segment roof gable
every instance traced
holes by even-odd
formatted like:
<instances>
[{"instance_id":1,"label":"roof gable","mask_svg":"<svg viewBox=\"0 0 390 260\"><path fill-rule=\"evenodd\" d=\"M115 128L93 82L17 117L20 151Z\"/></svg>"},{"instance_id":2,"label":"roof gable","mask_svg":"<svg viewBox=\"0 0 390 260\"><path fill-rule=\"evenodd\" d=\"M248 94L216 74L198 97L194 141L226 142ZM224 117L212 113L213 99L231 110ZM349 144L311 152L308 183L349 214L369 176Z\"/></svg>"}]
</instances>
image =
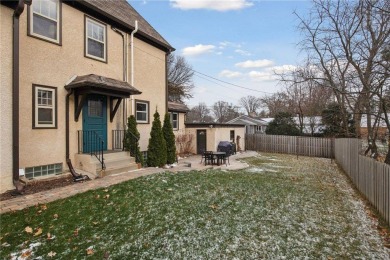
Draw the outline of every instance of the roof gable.
<instances>
[{"instance_id":1,"label":"roof gable","mask_svg":"<svg viewBox=\"0 0 390 260\"><path fill-rule=\"evenodd\" d=\"M174 49L148 22L125 0L85 0L81 1L79 0L78 3L95 11L121 24L131 31L135 29L135 22L137 19L138 23L139 31L134 35L136 36L138 34L154 42L172 52Z\"/></svg>"}]
</instances>

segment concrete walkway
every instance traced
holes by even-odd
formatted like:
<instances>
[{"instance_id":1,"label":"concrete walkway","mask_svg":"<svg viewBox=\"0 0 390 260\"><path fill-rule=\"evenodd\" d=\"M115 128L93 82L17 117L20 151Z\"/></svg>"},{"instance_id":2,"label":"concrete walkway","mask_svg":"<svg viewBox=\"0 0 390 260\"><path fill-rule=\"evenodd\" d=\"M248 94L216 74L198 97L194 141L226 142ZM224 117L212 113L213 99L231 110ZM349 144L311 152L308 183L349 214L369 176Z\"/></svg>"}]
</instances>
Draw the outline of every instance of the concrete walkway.
<instances>
[{"instance_id":1,"label":"concrete walkway","mask_svg":"<svg viewBox=\"0 0 390 260\"><path fill-rule=\"evenodd\" d=\"M181 172L195 170L199 171L209 169L234 170L240 170L248 167L248 164L238 161L241 158L256 156L258 153L251 151L247 151L230 156L230 164L226 165L216 166L205 165L200 163L201 159L201 155L196 155L179 159L178 165L170 169L154 168L151 167L133 171L110 175L104 177L81 183L76 183L76 184L28 195L19 196L9 200L0 201L0 214L7 212L19 210L39 204L45 204L56 200L65 198L91 190L107 187L136 178L166 171L177 172Z\"/></svg>"}]
</instances>

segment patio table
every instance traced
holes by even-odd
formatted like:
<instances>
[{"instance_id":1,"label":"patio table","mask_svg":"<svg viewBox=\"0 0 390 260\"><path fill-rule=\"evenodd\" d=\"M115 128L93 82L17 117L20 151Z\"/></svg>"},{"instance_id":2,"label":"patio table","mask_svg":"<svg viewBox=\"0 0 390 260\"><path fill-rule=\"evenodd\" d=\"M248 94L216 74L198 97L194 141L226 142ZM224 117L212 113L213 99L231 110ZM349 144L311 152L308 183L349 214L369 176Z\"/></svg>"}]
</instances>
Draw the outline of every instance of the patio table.
<instances>
[{"instance_id":1,"label":"patio table","mask_svg":"<svg viewBox=\"0 0 390 260\"><path fill-rule=\"evenodd\" d=\"M212 157L211 160L206 160L205 161L205 166L207 163L207 161L210 161L211 163L211 165L215 165L215 164L219 166L224 159L225 161L226 153L227 152L213 152L208 155Z\"/></svg>"}]
</instances>

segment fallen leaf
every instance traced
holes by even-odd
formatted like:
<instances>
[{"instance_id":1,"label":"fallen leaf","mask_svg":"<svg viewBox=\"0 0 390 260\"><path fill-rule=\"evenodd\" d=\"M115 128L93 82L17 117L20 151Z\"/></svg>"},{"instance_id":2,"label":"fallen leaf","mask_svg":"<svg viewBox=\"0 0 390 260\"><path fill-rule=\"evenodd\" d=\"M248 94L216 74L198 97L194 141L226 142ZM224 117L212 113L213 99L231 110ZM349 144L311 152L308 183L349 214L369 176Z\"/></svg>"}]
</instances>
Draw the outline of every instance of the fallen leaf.
<instances>
[{"instance_id":1,"label":"fallen leaf","mask_svg":"<svg viewBox=\"0 0 390 260\"><path fill-rule=\"evenodd\" d=\"M32 233L33 231L34 230L30 227L28 226L24 229L26 233Z\"/></svg>"},{"instance_id":2,"label":"fallen leaf","mask_svg":"<svg viewBox=\"0 0 390 260\"><path fill-rule=\"evenodd\" d=\"M1 244L3 247L9 247L11 245L9 243L5 242Z\"/></svg>"},{"instance_id":3,"label":"fallen leaf","mask_svg":"<svg viewBox=\"0 0 390 260\"><path fill-rule=\"evenodd\" d=\"M102 190L105 192L106 192L110 191L107 189Z\"/></svg>"},{"instance_id":4,"label":"fallen leaf","mask_svg":"<svg viewBox=\"0 0 390 260\"><path fill-rule=\"evenodd\" d=\"M50 240L52 236L51 235L50 233L47 233L47 239L49 239Z\"/></svg>"},{"instance_id":5,"label":"fallen leaf","mask_svg":"<svg viewBox=\"0 0 390 260\"><path fill-rule=\"evenodd\" d=\"M87 248L86 253L87 251L87 255L91 255L94 254L93 248L92 247L88 247L90 248Z\"/></svg>"},{"instance_id":6,"label":"fallen leaf","mask_svg":"<svg viewBox=\"0 0 390 260\"><path fill-rule=\"evenodd\" d=\"M33 235L36 236L43 234L42 233L42 228L38 228L35 234Z\"/></svg>"},{"instance_id":7,"label":"fallen leaf","mask_svg":"<svg viewBox=\"0 0 390 260\"><path fill-rule=\"evenodd\" d=\"M47 206L44 204L42 205L41 206L42 211L43 210L47 210Z\"/></svg>"},{"instance_id":8,"label":"fallen leaf","mask_svg":"<svg viewBox=\"0 0 390 260\"><path fill-rule=\"evenodd\" d=\"M50 257L54 257L56 254L57 253L52 251L48 253L49 258Z\"/></svg>"},{"instance_id":9,"label":"fallen leaf","mask_svg":"<svg viewBox=\"0 0 390 260\"><path fill-rule=\"evenodd\" d=\"M172 188L168 188L167 191L173 191L173 189Z\"/></svg>"},{"instance_id":10,"label":"fallen leaf","mask_svg":"<svg viewBox=\"0 0 390 260\"><path fill-rule=\"evenodd\" d=\"M75 235L73 236L78 236L78 231L80 230L76 229L75 229L73 234Z\"/></svg>"},{"instance_id":11,"label":"fallen leaf","mask_svg":"<svg viewBox=\"0 0 390 260\"><path fill-rule=\"evenodd\" d=\"M100 195L96 195L95 197L96 199L100 198Z\"/></svg>"},{"instance_id":12,"label":"fallen leaf","mask_svg":"<svg viewBox=\"0 0 390 260\"><path fill-rule=\"evenodd\" d=\"M22 253L21 258L27 258L32 255L30 254L33 253L29 250L27 250Z\"/></svg>"},{"instance_id":13,"label":"fallen leaf","mask_svg":"<svg viewBox=\"0 0 390 260\"><path fill-rule=\"evenodd\" d=\"M104 199L108 199L110 196L111 195L107 194L104 196Z\"/></svg>"},{"instance_id":14,"label":"fallen leaf","mask_svg":"<svg viewBox=\"0 0 390 260\"><path fill-rule=\"evenodd\" d=\"M103 259L109 259L109 253L106 251L104 254Z\"/></svg>"},{"instance_id":15,"label":"fallen leaf","mask_svg":"<svg viewBox=\"0 0 390 260\"><path fill-rule=\"evenodd\" d=\"M214 204L213 204L209 206L210 208L214 209L218 209L218 206Z\"/></svg>"},{"instance_id":16,"label":"fallen leaf","mask_svg":"<svg viewBox=\"0 0 390 260\"><path fill-rule=\"evenodd\" d=\"M96 225L100 223L98 222L93 222L92 221L93 225Z\"/></svg>"},{"instance_id":17,"label":"fallen leaf","mask_svg":"<svg viewBox=\"0 0 390 260\"><path fill-rule=\"evenodd\" d=\"M57 219L58 218L58 214L54 214L53 217L53 218Z\"/></svg>"}]
</instances>

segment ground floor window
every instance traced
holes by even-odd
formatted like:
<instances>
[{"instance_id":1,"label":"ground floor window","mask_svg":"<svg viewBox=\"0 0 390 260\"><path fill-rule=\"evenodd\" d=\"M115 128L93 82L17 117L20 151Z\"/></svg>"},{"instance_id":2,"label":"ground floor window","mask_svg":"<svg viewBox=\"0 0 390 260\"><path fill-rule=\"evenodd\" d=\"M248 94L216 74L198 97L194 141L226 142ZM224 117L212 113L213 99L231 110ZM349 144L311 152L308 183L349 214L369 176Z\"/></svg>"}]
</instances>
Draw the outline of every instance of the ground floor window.
<instances>
[{"instance_id":1,"label":"ground floor window","mask_svg":"<svg viewBox=\"0 0 390 260\"><path fill-rule=\"evenodd\" d=\"M55 163L57 164L52 164L39 166L29 167L25 168L25 177L29 179L42 176L50 175L59 174L63 172L63 164L61 163Z\"/></svg>"},{"instance_id":2,"label":"ground floor window","mask_svg":"<svg viewBox=\"0 0 390 260\"><path fill-rule=\"evenodd\" d=\"M178 113L174 112L171 112L170 115L170 119L172 126L173 130L178 130L179 128L179 117Z\"/></svg>"},{"instance_id":3,"label":"ground floor window","mask_svg":"<svg viewBox=\"0 0 390 260\"><path fill-rule=\"evenodd\" d=\"M135 104L136 114L136 119L137 123L149 123L149 103L148 101L144 101L136 100Z\"/></svg>"},{"instance_id":4,"label":"ground floor window","mask_svg":"<svg viewBox=\"0 0 390 260\"><path fill-rule=\"evenodd\" d=\"M57 88L53 87L44 86L38 85L33 85L33 128L57 128Z\"/></svg>"}]
</instances>

